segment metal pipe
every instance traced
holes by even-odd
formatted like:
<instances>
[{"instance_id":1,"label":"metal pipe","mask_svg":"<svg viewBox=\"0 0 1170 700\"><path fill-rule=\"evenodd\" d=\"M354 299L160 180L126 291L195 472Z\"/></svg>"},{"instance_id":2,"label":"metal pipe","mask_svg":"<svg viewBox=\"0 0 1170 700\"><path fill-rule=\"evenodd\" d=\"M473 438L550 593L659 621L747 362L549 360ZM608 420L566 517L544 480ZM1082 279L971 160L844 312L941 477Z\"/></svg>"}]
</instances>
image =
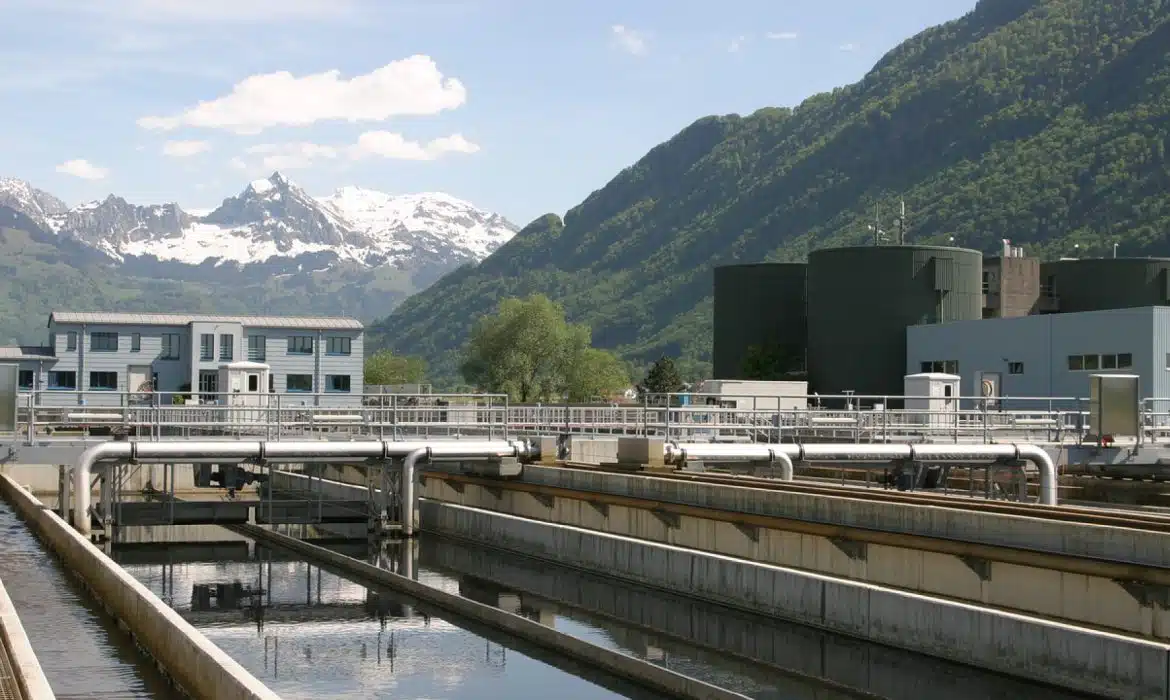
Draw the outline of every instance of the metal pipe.
<instances>
[{"instance_id":1,"label":"metal pipe","mask_svg":"<svg viewBox=\"0 0 1170 700\"><path fill-rule=\"evenodd\" d=\"M429 458L429 448L424 447L411 451L403 461L403 469L401 479L401 490L400 503L402 515L402 533L405 538L412 538L414 526L416 464L419 459Z\"/></svg>"},{"instance_id":2,"label":"metal pipe","mask_svg":"<svg viewBox=\"0 0 1170 700\"><path fill-rule=\"evenodd\" d=\"M775 444L728 445L712 443L677 444L672 442L664 445L664 460L671 464L681 464L688 458L733 460L743 459L776 461L779 455L786 455L792 460L858 462L885 462L897 460L911 460L935 462L982 463L998 463L1023 460L1030 462L1037 468L1040 476L1039 503L1046 505L1057 505L1057 483L1055 466L1050 456L1042 447L1026 444L971 445L965 444L827 444L807 445L795 443Z\"/></svg>"},{"instance_id":3,"label":"metal pipe","mask_svg":"<svg viewBox=\"0 0 1170 700\"><path fill-rule=\"evenodd\" d=\"M104 463L114 461L137 463L210 462L217 463L238 463L248 461L286 463L290 462L368 459L381 460L396 457L405 457L415 451L429 449L434 456L475 458L513 456L524 458L538 454L538 446L522 441L478 441L448 440L436 442L354 441L195 441L173 442L104 442L84 451L73 468L74 504L73 525L82 534L88 537L90 530L91 472L104 470ZM413 491L413 473L410 485Z\"/></svg>"},{"instance_id":4,"label":"metal pipe","mask_svg":"<svg viewBox=\"0 0 1170 700\"><path fill-rule=\"evenodd\" d=\"M791 454L784 448L799 447L798 445L764 444L734 444L696 443L681 445L674 443L666 443L664 458L667 463L684 463L688 458L697 459L739 459L757 461L780 462L780 480L790 481L794 479L793 457L799 457L801 453Z\"/></svg>"}]
</instances>

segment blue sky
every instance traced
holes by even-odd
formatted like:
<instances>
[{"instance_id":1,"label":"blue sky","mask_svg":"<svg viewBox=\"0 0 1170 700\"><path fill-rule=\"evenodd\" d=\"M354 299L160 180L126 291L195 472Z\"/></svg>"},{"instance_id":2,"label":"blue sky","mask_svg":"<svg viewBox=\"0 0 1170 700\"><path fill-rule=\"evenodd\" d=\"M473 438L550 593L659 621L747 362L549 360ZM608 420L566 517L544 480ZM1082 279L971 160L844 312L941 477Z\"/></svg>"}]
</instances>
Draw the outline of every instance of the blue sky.
<instances>
[{"instance_id":1,"label":"blue sky","mask_svg":"<svg viewBox=\"0 0 1170 700\"><path fill-rule=\"evenodd\" d=\"M563 213L652 148L701 116L794 105L812 94L858 80L890 47L926 27L959 17L974 6L974 0L719 0L185 0L0 0L0 176L17 176L74 203L116 193L138 203L176 201L188 208L209 208L276 168L318 196L348 184L394 192L444 191L523 223L545 212Z\"/></svg>"}]
</instances>

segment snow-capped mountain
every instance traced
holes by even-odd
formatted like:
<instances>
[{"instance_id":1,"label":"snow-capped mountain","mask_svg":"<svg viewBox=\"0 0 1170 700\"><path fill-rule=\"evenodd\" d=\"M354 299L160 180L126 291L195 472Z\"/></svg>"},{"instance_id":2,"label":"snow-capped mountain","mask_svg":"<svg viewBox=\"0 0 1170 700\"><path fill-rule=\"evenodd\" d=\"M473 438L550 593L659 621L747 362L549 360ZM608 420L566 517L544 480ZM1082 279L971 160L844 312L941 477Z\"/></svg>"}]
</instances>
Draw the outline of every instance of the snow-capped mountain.
<instances>
[{"instance_id":1,"label":"snow-capped mountain","mask_svg":"<svg viewBox=\"0 0 1170 700\"><path fill-rule=\"evenodd\" d=\"M247 265L311 255L314 270L340 262L375 268L389 263L405 269L420 265L433 269L453 267L468 261L482 259L512 237L519 228L502 217L445 194L392 195L353 187L342 188L326 198L314 198L277 172L268 178L253 182L209 213L197 217L174 204L139 206L111 194L104 200L68 208L59 200L19 180L0 180L0 203L25 214L49 231L79 241L121 263L138 258L191 265L232 263Z\"/></svg>"},{"instance_id":2,"label":"snow-capped mountain","mask_svg":"<svg viewBox=\"0 0 1170 700\"><path fill-rule=\"evenodd\" d=\"M68 207L65 203L52 195L36 188L21 180L10 178L0 178L0 206L6 206L24 214L43 227L49 215L67 211Z\"/></svg>"},{"instance_id":3,"label":"snow-capped mountain","mask_svg":"<svg viewBox=\"0 0 1170 700\"><path fill-rule=\"evenodd\" d=\"M443 193L429 193L395 196L372 190L355 187L342 187L321 201L358 232L367 236L370 243L388 251L421 248L437 254L452 246L477 259L483 259L510 239L519 229L501 216L477 209L463 201Z\"/></svg>"}]
</instances>

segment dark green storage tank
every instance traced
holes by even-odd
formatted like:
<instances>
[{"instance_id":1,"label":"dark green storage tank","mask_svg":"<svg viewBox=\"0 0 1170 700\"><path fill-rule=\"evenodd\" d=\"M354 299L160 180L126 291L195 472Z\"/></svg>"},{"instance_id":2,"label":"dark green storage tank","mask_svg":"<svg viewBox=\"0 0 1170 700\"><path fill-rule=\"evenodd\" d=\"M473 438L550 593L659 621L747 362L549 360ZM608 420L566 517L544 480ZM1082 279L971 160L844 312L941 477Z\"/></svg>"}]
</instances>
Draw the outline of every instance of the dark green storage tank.
<instances>
[{"instance_id":1,"label":"dark green storage tank","mask_svg":"<svg viewBox=\"0 0 1170 700\"><path fill-rule=\"evenodd\" d=\"M1041 297L1056 297L1046 308L1061 313L1066 313L1166 305L1170 304L1170 258L1097 258L1054 261L1040 264Z\"/></svg>"},{"instance_id":2,"label":"dark green storage tank","mask_svg":"<svg viewBox=\"0 0 1170 700\"><path fill-rule=\"evenodd\" d=\"M808 365L810 389L822 395L838 395L850 390L857 395L902 396L906 371L906 330L907 326L982 318L982 254L976 250L948 247L903 245L843 247L815 251L809 255L808 284Z\"/></svg>"},{"instance_id":3,"label":"dark green storage tank","mask_svg":"<svg viewBox=\"0 0 1170 700\"><path fill-rule=\"evenodd\" d=\"M805 292L807 264L801 263L757 263L716 267L714 273L714 312L713 373L715 379L749 379L744 374L744 364L753 345L765 352L775 353L792 372L803 368L807 339L806 296Z\"/></svg>"}]
</instances>

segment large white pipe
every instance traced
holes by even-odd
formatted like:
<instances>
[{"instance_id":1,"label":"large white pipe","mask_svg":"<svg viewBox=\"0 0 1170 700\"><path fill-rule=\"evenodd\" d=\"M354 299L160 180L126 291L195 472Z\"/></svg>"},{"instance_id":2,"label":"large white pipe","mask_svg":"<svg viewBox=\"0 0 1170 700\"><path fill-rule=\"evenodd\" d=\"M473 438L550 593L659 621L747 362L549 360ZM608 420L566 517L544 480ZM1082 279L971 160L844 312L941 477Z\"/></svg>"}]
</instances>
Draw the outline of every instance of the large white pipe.
<instances>
[{"instance_id":1,"label":"large white pipe","mask_svg":"<svg viewBox=\"0 0 1170 700\"><path fill-rule=\"evenodd\" d=\"M1038 470L1040 477L1039 502L1046 505L1057 505L1057 481L1055 465L1047 452L1039 446L1024 444L826 444L805 445L796 443L731 445L711 443L694 443L688 444L666 443L664 453L665 462L675 464L682 463L689 459L726 460L745 459L782 462L781 479L791 480L793 476L791 465L793 460L853 462L885 462L899 460L935 462L984 463L1024 460L1031 462ZM780 458L782 454L788 459L787 465Z\"/></svg>"},{"instance_id":2,"label":"large white pipe","mask_svg":"<svg viewBox=\"0 0 1170 700\"><path fill-rule=\"evenodd\" d=\"M109 462L152 463L188 462L237 463L248 461L275 463L330 461L335 460L384 460L415 455L413 460L404 460L402 480L405 535L413 532L413 509L416 466L419 459L432 456L453 458L526 457L533 455L534 446L522 441L478 441L448 440L431 442L359 441L277 441L269 442L247 441L104 442L84 451L73 468L74 501L73 525L81 534L88 536L90 532L91 474Z\"/></svg>"}]
</instances>

